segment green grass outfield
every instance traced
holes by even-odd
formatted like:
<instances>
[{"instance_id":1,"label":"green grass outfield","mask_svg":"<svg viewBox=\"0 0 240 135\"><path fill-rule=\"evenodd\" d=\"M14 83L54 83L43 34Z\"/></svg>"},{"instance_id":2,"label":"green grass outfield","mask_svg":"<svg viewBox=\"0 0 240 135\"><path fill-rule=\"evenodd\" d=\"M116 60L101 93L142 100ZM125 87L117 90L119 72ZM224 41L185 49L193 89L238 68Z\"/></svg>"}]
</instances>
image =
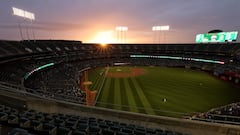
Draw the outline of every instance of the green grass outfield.
<instances>
[{"instance_id":1,"label":"green grass outfield","mask_svg":"<svg viewBox=\"0 0 240 135\"><path fill-rule=\"evenodd\" d=\"M98 90L101 85L102 81L105 80L102 88L99 94L98 100L96 105L102 107L114 109L121 110L144 113L158 115L162 115L180 117L187 114L187 115L196 112L205 112L213 108L218 107L234 102L240 101L240 89L232 84L227 83L212 76L204 72L181 68L153 67L137 67L145 69L145 74L140 76L135 77L123 78L110 78L106 77L104 80L104 73L105 68L98 68L90 72L89 79L93 82L92 89ZM132 67L110 67L108 71L111 72L129 72ZM164 97L167 100L164 103ZM117 71L117 69L121 69L121 71ZM177 113L171 113L173 112L179 112Z\"/></svg>"}]
</instances>

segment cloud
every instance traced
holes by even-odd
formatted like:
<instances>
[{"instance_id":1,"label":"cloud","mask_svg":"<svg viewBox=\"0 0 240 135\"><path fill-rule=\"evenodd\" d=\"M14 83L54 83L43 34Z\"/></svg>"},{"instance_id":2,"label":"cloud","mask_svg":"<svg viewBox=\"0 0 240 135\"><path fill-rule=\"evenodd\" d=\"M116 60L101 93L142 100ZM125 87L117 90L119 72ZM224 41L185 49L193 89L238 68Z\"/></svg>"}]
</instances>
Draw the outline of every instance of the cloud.
<instances>
[{"instance_id":1,"label":"cloud","mask_svg":"<svg viewBox=\"0 0 240 135\"><path fill-rule=\"evenodd\" d=\"M11 16L10 9L12 5L34 12L36 15L36 20L32 26L30 23L22 23L22 27L29 27L42 32L40 34L52 33L55 32L64 35L62 38L66 35L70 35L72 33L81 33L81 35L90 35L100 31L110 30L114 30L115 26L122 25L129 27L129 34L133 33L136 37L132 36L131 38L137 39L138 38L147 38L146 33L151 33L151 27L157 25L170 25L170 30L176 34L183 33L187 36L182 36L184 40L188 41L187 37L190 35L194 36L195 33L199 33L206 32L212 29L216 29L231 30L239 28L240 16L240 10L238 7L240 4L240 0L167 0L169 1L163 0L43 0L39 1L23 0L21 2L17 1L2 1L0 5L0 14L3 18L0 18L0 29L8 30L18 29L17 19ZM134 34L136 33L144 33L142 34ZM13 35L16 33L10 33Z\"/></svg>"}]
</instances>

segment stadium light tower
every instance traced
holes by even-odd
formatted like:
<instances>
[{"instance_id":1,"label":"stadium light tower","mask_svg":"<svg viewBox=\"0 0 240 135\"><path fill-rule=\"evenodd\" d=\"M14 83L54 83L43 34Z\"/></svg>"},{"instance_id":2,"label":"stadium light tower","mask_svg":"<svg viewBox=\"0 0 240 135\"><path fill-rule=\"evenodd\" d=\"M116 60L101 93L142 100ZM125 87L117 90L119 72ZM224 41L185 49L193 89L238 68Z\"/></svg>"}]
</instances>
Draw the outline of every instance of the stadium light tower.
<instances>
[{"instance_id":1,"label":"stadium light tower","mask_svg":"<svg viewBox=\"0 0 240 135\"><path fill-rule=\"evenodd\" d=\"M117 33L117 42L120 43L126 43L127 35L128 27L124 26L117 26L115 29Z\"/></svg>"},{"instance_id":2,"label":"stadium light tower","mask_svg":"<svg viewBox=\"0 0 240 135\"><path fill-rule=\"evenodd\" d=\"M165 38L165 32L163 31L168 31L170 28L170 26L168 25L164 26L153 26L152 29L154 35L153 36L153 43L160 43L160 39L161 37L160 33L163 33L163 39L165 43L166 38L165 40L166 36Z\"/></svg>"},{"instance_id":3,"label":"stadium light tower","mask_svg":"<svg viewBox=\"0 0 240 135\"><path fill-rule=\"evenodd\" d=\"M12 7L13 13L13 15L20 17L27 21L28 19L31 23L31 25L33 25L33 21L35 21L35 14L21 9L14 7ZM22 40L24 39L22 30L20 20L17 22L19 23L19 27L20 35ZM29 39L29 34L27 25L26 24L26 29L27 39ZM35 39L35 35L32 27L32 33L33 39Z\"/></svg>"}]
</instances>

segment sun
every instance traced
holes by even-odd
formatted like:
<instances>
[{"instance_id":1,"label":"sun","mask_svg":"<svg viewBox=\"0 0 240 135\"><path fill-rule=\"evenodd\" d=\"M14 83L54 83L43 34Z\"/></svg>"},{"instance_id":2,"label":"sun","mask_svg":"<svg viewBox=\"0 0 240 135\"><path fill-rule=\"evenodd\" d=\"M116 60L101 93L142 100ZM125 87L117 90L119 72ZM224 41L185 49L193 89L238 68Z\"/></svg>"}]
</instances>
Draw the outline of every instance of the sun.
<instances>
[{"instance_id":1,"label":"sun","mask_svg":"<svg viewBox=\"0 0 240 135\"><path fill-rule=\"evenodd\" d=\"M103 46L105 46L110 43L115 43L116 41L116 39L114 37L113 31L102 31L104 32L99 32L96 36L92 41L94 43L98 43L102 45Z\"/></svg>"}]
</instances>

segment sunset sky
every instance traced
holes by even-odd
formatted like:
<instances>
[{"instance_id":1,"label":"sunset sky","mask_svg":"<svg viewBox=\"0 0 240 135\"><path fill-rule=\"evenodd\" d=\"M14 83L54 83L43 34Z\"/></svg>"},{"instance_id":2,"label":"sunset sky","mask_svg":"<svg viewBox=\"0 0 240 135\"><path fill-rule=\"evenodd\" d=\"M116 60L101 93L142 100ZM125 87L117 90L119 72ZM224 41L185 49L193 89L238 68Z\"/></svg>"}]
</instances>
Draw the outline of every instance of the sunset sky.
<instances>
[{"instance_id":1,"label":"sunset sky","mask_svg":"<svg viewBox=\"0 0 240 135\"><path fill-rule=\"evenodd\" d=\"M126 42L133 43L149 43L153 42L154 34L152 30L152 26L169 25L171 30L160 34L160 41L170 43L191 43L195 41L195 35L199 33L206 33L210 30L215 29L220 29L224 31L238 31L240 27L240 0L0 0L0 39L15 40L19 40L21 39L18 25L20 24L23 30L24 38L27 38L26 29L23 27L28 27L30 37L32 37L32 30L33 30L37 39L53 39L76 40L80 40L84 42L96 42L101 39L108 40L115 43L117 36L115 29L116 26L127 26L128 30L126 36ZM12 15L12 6L16 7L35 13L36 20L32 24L28 21Z\"/></svg>"}]
</instances>

